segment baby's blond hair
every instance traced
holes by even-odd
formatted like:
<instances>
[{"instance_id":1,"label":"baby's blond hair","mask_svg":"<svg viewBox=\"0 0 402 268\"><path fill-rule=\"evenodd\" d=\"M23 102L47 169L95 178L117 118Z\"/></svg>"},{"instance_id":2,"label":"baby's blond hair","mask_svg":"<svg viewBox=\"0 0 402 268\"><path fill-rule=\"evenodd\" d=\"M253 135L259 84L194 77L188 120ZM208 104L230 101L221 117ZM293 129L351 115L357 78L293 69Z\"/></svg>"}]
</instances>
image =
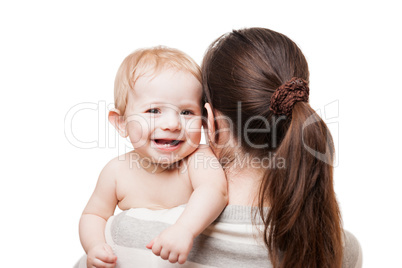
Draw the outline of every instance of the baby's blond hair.
<instances>
[{"instance_id":1,"label":"baby's blond hair","mask_svg":"<svg viewBox=\"0 0 402 268\"><path fill-rule=\"evenodd\" d=\"M201 71L199 66L193 59L183 52L177 49L160 46L157 47L138 49L126 57L120 66L116 75L114 87L114 94L115 108L117 109L124 115L127 103L127 97L129 90L133 90L136 80L146 73L153 75L157 74L164 69L172 68L183 71L188 71L193 75L201 82Z\"/></svg>"}]
</instances>

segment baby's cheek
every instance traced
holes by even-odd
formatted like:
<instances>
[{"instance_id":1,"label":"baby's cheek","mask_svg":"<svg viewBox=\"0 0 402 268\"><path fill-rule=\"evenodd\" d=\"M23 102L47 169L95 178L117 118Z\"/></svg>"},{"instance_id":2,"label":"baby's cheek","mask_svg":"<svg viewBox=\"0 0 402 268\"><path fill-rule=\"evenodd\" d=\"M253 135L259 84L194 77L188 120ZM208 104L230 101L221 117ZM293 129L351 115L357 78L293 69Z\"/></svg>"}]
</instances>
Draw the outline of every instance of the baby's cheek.
<instances>
[{"instance_id":1,"label":"baby's cheek","mask_svg":"<svg viewBox=\"0 0 402 268\"><path fill-rule=\"evenodd\" d=\"M199 144L201 139L201 131L202 123L201 119L194 119L196 120L191 120L187 122L186 132L188 140L191 146L198 147Z\"/></svg>"},{"instance_id":2,"label":"baby's cheek","mask_svg":"<svg viewBox=\"0 0 402 268\"><path fill-rule=\"evenodd\" d=\"M149 132L149 125L145 122L143 122L139 120L133 120L129 122L129 134L130 140L134 147L135 148L139 148L147 144L148 140Z\"/></svg>"},{"instance_id":3,"label":"baby's cheek","mask_svg":"<svg viewBox=\"0 0 402 268\"><path fill-rule=\"evenodd\" d=\"M193 133L200 132L202 124L202 122L201 117L195 117L191 119L186 121L186 129L187 133Z\"/></svg>"}]
</instances>

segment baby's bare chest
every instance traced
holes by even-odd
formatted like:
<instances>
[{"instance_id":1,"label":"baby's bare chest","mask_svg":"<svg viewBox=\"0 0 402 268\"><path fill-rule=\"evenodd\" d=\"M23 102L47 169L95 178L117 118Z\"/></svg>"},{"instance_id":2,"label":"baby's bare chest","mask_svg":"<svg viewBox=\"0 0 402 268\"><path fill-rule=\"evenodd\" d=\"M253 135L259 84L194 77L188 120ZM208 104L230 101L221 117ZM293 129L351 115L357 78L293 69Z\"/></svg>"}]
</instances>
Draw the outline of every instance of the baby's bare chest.
<instances>
[{"instance_id":1,"label":"baby's bare chest","mask_svg":"<svg viewBox=\"0 0 402 268\"><path fill-rule=\"evenodd\" d=\"M142 208L159 209L170 208L187 203L187 202L193 190L187 172L163 172L159 174L148 174L144 172L139 172L131 171L129 172L122 172L116 182L116 194L119 201L118 205L120 209L124 210L132 208Z\"/></svg>"}]
</instances>

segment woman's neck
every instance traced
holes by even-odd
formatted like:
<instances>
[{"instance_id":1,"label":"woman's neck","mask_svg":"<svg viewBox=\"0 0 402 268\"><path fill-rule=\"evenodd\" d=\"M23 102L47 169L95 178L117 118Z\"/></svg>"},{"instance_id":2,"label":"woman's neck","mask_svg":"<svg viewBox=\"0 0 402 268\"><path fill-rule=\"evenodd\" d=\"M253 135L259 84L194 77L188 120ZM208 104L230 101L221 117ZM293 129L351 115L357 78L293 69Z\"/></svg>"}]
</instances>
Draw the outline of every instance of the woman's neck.
<instances>
[{"instance_id":1,"label":"woman's neck","mask_svg":"<svg viewBox=\"0 0 402 268\"><path fill-rule=\"evenodd\" d=\"M258 191L264 171L264 169L260 168L259 169L253 168L234 169L229 168L226 172L227 179L228 183L228 190L229 200L228 204L233 205L256 206L258 205Z\"/></svg>"}]
</instances>

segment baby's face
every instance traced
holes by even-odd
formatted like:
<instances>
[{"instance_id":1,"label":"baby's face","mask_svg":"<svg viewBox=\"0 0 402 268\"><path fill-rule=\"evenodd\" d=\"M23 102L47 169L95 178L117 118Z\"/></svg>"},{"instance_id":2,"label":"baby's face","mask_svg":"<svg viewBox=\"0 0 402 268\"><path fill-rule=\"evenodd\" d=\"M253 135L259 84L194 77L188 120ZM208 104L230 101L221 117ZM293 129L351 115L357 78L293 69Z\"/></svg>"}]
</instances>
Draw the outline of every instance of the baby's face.
<instances>
[{"instance_id":1,"label":"baby's face","mask_svg":"<svg viewBox=\"0 0 402 268\"><path fill-rule=\"evenodd\" d=\"M162 71L154 76L144 75L137 79L135 86L133 91L129 93L126 111L126 117L127 129L130 140L135 150L142 158L146 158L153 163L174 163L184 158L196 150L199 144L201 137L201 128L202 124L201 115L201 108L202 88L200 82L189 72L168 69Z\"/></svg>"}]
</instances>

